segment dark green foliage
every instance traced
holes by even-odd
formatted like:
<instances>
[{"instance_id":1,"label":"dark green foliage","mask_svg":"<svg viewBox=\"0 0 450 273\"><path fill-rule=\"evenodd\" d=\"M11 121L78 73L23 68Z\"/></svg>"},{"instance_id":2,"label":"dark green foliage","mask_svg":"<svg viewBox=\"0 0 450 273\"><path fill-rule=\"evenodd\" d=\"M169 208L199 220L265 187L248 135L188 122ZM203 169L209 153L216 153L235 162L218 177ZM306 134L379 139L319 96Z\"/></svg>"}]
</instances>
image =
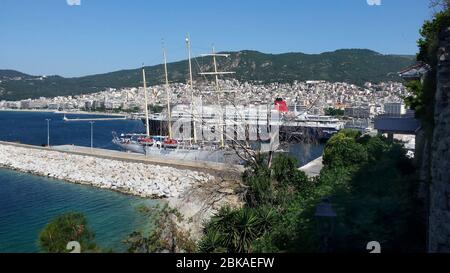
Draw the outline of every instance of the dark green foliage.
<instances>
[{"instance_id":1,"label":"dark green foliage","mask_svg":"<svg viewBox=\"0 0 450 273\"><path fill-rule=\"evenodd\" d=\"M183 218L179 212L165 204L163 207L157 206L152 208L148 207L142 207L140 212L149 218L152 224L152 230L148 236L144 232L136 231L129 235L130 236L123 242L128 245L128 252L135 253L159 253L168 252L172 253L181 252L194 252L196 247L194 243L190 238L188 234L177 227L177 223L183 220Z\"/></svg>"},{"instance_id":2,"label":"dark green foliage","mask_svg":"<svg viewBox=\"0 0 450 273\"><path fill-rule=\"evenodd\" d=\"M364 252L366 243L373 240L378 241L382 244L383 252L421 252L425 250L424 206L418 198L418 190L419 184L414 172L414 168L411 161L404 156L404 150L397 145L392 145L374 161L366 165L355 173L347 188L337 188L333 195L333 203L338 213L338 229L334 237L336 241L333 251L355 251Z\"/></svg>"},{"instance_id":3,"label":"dark green foliage","mask_svg":"<svg viewBox=\"0 0 450 273\"><path fill-rule=\"evenodd\" d=\"M39 238L39 243L40 247L44 252L55 253L67 253L71 251L66 249L67 244L72 241L76 241L80 243L81 247L81 252L98 252L99 250L94 241L95 234L88 228L87 220L83 214L79 213L71 213L67 213L60 216L51 221L41 232Z\"/></svg>"},{"instance_id":4,"label":"dark green foliage","mask_svg":"<svg viewBox=\"0 0 450 273\"><path fill-rule=\"evenodd\" d=\"M279 183L276 185L279 187L293 187L296 191L308 190L309 184L310 181L304 172L298 170L298 163L296 159L292 156L280 155L276 155L273 161L271 169L272 171L272 178ZM285 195L285 192L281 193Z\"/></svg>"},{"instance_id":5,"label":"dark green foliage","mask_svg":"<svg viewBox=\"0 0 450 273\"><path fill-rule=\"evenodd\" d=\"M435 15L432 19L425 22L420 31L421 38L418 40L419 52L417 55L417 60L422 61L428 64L433 67L436 67L437 63L437 53L439 38L439 34L442 30L450 25L450 11L447 6L447 8L435 14Z\"/></svg>"},{"instance_id":6,"label":"dark green foliage","mask_svg":"<svg viewBox=\"0 0 450 273\"><path fill-rule=\"evenodd\" d=\"M262 160L260 165L247 169L244 179L251 197L259 197L248 199L244 208L236 210L224 208L207 224L199 249L204 252L366 252L366 244L371 241L379 241L382 245L383 252L422 252L425 248L425 220L424 206L417 196L419 185L414 164L405 155L405 151L401 145L395 144L382 137L361 136L358 131L344 130L331 138L324 151L324 166L318 178L307 178L304 173L298 170L295 159L281 155L275 156L271 168L267 167ZM338 216L334 219L320 219L315 216L316 205L325 198L331 200L332 207ZM323 232L323 227L332 227L331 231ZM270 210L264 214L260 213L266 209Z\"/></svg>"},{"instance_id":7,"label":"dark green foliage","mask_svg":"<svg viewBox=\"0 0 450 273\"><path fill-rule=\"evenodd\" d=\"M237 72L236 76L239 80L248 81L277 82L292 82L296 80L325 80L333 82L337 81L344 82L349 82L361 85L368 81L375 82L394 80L400 80L397 76L391 74L412 63L412 59L407 57L388 55L382 55L374 51L363 49L345 49L332 52L317 54L289 53L276 55L270 54L265 54L254 51L243 51L239 53L234 53L232 57L224 61L224 67L228 68ZM235 68L231 65L236 59L239 60L239 66Z\"/></svg>"},{"instance_id":8,"label":"dark green foliage","mask_svg":"<svg viewBox=\"0 0 450 273\"><path fill-rule=\"evenodd\" d=\"M246 192L245 199L246 203L251 207L255 207L261 204L270 203L274 200L274 186L271 181L270 176L270 170L266 167L260 167L252 173L246 171L243 176L243 181L248 187L247 194Z\"/></svg>"},{"instance_id":9,"label":"dark green foliage","mask_svg":"<svg viewBox=\"0 0 450 273\"><path fill-rule=\"evenodd\" d=\"M332 139L332 143L354 147L355 144L362 145L368 156L364 163L349 160L343 165L337 165L331 164L323 169L320 175L317 190L318 196L331 198L334 209L338 215L331 241L331 251L360 252L365 252L365 245L370 241L380 241L384 252L422 252L425 248L425 217L423 204L418 198L418 191L419 185L415 168L411 160L405 156L405 151L400 145L391 143L386 138L365 136L361 138L354 139L352 144L349 137L344 144ZM333 152L340 154L343 149L337 149L328 144L324 152L334 158ZM336 139L342 139L343 135L335 135Z\"/></svg>"},{"instance_id":10,"label":"dark green foliage","mask_svg":"<svg viewBox=\"0 0 450 273\"><path fill-rule=\"evenodd\" d=\"M345 111L341 109L330 108L326 108L324 112L325 112L325 115L334 116L344 116Z\"/></svg>"},{"instance_id":11,"label":"dark green foliage","mask_svg":"<svg viewBox=\"0 0 450 273\"><path fill-rule=\"evenodd\" d=\"M440 32L445 28L450 26L450 11L447 4L443 5L444 9L437 13L435 15L431 20L425 22L420 32L421 37L418 41L419 51L417 55L417 60L425 63L429 65L431 69L423 81L424 82L415 81L408 83L407 86L412 93L410 97L406 98L405 102L415 111L416 115L421 121L422 125L425 129L428 136L431 136L434 126L434 116L435 96L437 87L436 82L437 72L439 37Z\"/></svg>"},{"instance_id":12,"label":"dark green foliage","mask_svg":"<svg viewBox=\"0 0 450 273\"><path fill-rule=\"evenodd\" d=\"M0 80L7 80L16 78L20 77L21 78L27 79L33 77L24 73L13 70L4 70L0 69Z\"/></svg>"},{"instance_id":13,"label":"dark green foliage","mask_svg":"<svg viewBox=\"0 0 450 273\"><path fill-rule=\"evenodd\" d=\"M206 253L216 252L247 253L252 251L252 245L255 240L263 236L273 225L276 221L277 216L275 210L269 207L264 206L256 209L245 208L234 210L226 207L221 209L216 215L212 217L210 221L205 228L205 235L199 244L199 248L200 252L208 252Z\"/></svg>"},{"instance_id":14,"label":"dark green foliage","mask_svg":"<svg viewBox=\"0 0 450 273\"><path fill-rule=\"evenodd\" d=\"M288 82L310 80L325 80L333 82L348 82L363 85L366 81L375 82L394 80L400 80L395 73L412 63L412 58L406 56L382 55L374 51L361 49L347 49L319 54L313 54L291 53L275 55L262 53L255 51L230 52L230 58L220 59L218 64L222 71L236 71L235 78L242 81L260 81L265 83L276 82ZM0 100L17 100L44 96L48 97L85 94L97 92L110 88L136 87L141 85L142 79L142 73L140 69L131 69L102 74L76 78L65 78L57 76L50 76L43 79L13 71L0 70ZM187 60L168 64L170 82L186 82L188 71ZM151 85L164 83L164 72L162 64L145 68ZM202 71L207 71L212 62L210 57L201 57L197 59ZM194 73L200 72L200 67L194 66ZM22 80L8 80L17 76L22 77Z\"/></svg>"},{"instance_id":15,"label":"dark green foliage","mask_svg":"<svg viewBox=\"0 0 450 273\"><path fill-rule=\"evenodd\" d=\"M420 120L422 125L426 132L430 135L434 127L434 111L436 88L436 73L434 67L425 78L421 81L414 81L407 83L407 87L410 91L413 94L405 99L405 102L409 107L415 111L415 116Z\"/></svg>"},{"instance_id":16,"label":"dark green foliage","mask_svg":"<svg viewBox=\"0 0 450 273\"><path fill-rule=\"evenodd\" d=\"M376 160L380 159L389 147L389 143L387 139L383 137L379 136L375 137L366 136L362 138L357 140L357 142L363 144L367 150L368 160L370 162L376 161Z\"/></svg>"},{"instance_id":17,"label":"dark green foliage","mask_svg":"<svg viewBox=\"0 0 450 273\"><path fill-rule=\"evenodd\" d=\"M278 155L277 154L274 158L272 165L272 171L274 179L283 184L286 184L291 183L295 176L296 171L298 164L297 160L292 156Z\"/></svg>"},{"instance_id":18,"label":"dark green foliage","mask_svg":"<svg viewBox=\"0 0 450 273\"><path fill-rule=\"evenodd\" d=\"M324 165L329 166L335 167L350 166L361 164L363 164L367 161L368 155L366 148L361 144L357 143L355 140L359 133L356 131L343 131L335 135L327 142L324 153L323 157L323 161Z\"/></svg>"},{"instance_id":19,"label":"dark green foliage","mask_svg":"<svg viewBox=\"0 0 450 273\"><path fill-rule=\"evenodd\" d=\"M163 106L157 105L150 105L149 104L148 109L150 112L151 113L161 113L164 108Z\"/></svg>"},{"instance_id":20,"label":"dark green foliage","mask_svg":"<svg viewBox=\"0 0 450 273\"><path fill-rule=\"evenodd\" d=\"M360 137L361 136L361 132L359 130L349 129L344 129L340 131L339 130L339 134L343 135L350 138L356 139Z\"/></svg>"}]
</instances>

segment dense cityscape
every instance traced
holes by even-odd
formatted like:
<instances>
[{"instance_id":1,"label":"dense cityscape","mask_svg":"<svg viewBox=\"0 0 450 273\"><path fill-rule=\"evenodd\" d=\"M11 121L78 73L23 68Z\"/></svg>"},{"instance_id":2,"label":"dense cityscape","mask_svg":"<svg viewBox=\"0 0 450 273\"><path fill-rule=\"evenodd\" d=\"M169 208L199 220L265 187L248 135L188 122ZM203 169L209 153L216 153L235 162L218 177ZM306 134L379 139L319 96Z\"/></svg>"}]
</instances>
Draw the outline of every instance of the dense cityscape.
<instances>
[{"instance_id":1,"label":"dense cityscape","mask_svg":"<svg viewBox=\"0 0 450 273\"><path fill-rule=\"evenodd\" d=\"M223 104L231 103L241 105L263 105L273 103L276 98L283 98L291 108L297 107L297 111L307 111L312 114L323 115L326 109L330 108L343 110L346 117L363 118L372 118L385 112L385 104L396 103L402 103L404 98L410 94L403 84L398 82L382 82L377 84L367 83L361 87L353 84L318 81L295 82L291 84L284 84L278 83L264 84L241 83L236 80L220 80L220 87L226 91ZM143 112L144 93L142 87L134 87L119 90L111 89L96 93L74 96L32 99L17 101L0 101L0 109L42 109L72 111L76 110L85 111L126 112ZM186 84L174 83L168 87L171 93L171 104L189 104L191 97L190 87ZM167 104L166 86L158 85L148 88L150 104L163 107ZM205 103L214 103L215 96L210 95L204 90L213 90L214 86L203 83L194 91L197 95L201 93Z\"/></svg>"}]
</instances>

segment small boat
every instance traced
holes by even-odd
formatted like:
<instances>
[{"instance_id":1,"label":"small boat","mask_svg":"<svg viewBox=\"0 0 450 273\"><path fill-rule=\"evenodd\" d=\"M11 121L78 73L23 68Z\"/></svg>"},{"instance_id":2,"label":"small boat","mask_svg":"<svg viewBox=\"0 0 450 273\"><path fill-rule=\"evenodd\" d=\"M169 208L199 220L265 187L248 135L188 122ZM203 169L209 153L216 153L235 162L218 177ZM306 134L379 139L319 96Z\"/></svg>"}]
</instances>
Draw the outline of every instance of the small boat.
<instances>
[{"instance_id":1,"label":"small boat","mask_svg":"<svg viewBox=\"0 0 450 273\"><path fill-rule=\"evenodd\" d=\"M168 138L167 139L163 141L163 147L167 148L174 149L178 147L178 141L174 139Z\"/></svg>"},{"instance_id":2,"label":"small boat","mask_svg":"<svg viewBox=\"0 0 450 273\"><path fill-rule=\"evenodd\" d=\"M145 153L145 145L142 144L139 140L144 138L148 136L147 135L141 134L121 134L119 137L114 131L113 134L113 138L112 142L116 145L128 151L142 154Z\"/></svg>"},{"instance_id":3,"label":"small boat","mask_svg":"<svg viewBox=\"0 0 450 273\"><path fill-rule=\"evenodd\" d=\"M154 144L154 140L151 137L145 136L141 137L139 137L137 141L138 141L138 143L144 146L151 146Z\"/></svg>"}]
</instances>

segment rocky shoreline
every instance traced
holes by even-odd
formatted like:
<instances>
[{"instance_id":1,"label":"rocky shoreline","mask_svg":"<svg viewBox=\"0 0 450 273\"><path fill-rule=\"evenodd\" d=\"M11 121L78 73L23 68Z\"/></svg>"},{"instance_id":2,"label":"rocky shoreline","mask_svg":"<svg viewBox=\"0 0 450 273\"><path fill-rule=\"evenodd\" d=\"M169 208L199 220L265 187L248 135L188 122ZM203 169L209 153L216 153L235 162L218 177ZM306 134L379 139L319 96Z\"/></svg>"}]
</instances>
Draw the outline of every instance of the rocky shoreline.
<instances>
[{"instance_id":1,"label":"rocky shoreline","mask_svg":"<svg viewBox=\"0 0 450 273\"><path fill-rule=\"evenodd\" d=\"M216 178L209 174L191 170L179 169L171 167L131 162L127 162L73 154L63 153L56 151L26 148L6 145L0 145L0 166L7 168L42 176L58 179L78 184L88 185L104 189L108 189L128 194L149 198L177 198L188 189L198 184L208 183Z\"/></svg>"}]
</instances>

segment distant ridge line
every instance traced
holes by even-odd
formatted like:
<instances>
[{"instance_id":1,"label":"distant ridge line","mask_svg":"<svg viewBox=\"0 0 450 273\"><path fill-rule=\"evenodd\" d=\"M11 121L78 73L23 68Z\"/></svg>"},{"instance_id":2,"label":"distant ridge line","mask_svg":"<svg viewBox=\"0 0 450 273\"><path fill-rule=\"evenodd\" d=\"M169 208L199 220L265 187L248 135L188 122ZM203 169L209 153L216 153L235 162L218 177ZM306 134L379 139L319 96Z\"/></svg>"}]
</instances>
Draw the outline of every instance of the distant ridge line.
<instances>
[{"instance_id":1,"label":"distant ridge line","mask_svg":"<svg viewBox=\"0 0 450 273\"><path fill-rule=\"evenodd\" d=\"M221 53L231 54L229 58L221 58L218 64L223 71L236 71L234 75L225 76L225 78L233 78L243 82L253 82L270 83L274 82L287 83L296 81L317 80L323 80L331 82L345 82L362 85L366 82L378 83L384 81L401 81L396 72L414 63L414 56L404 55L384 55L368 49L341 49L334 51L317 54L293 53L267 54L252 50L232 51L225 51ZM98 92L110 88L138 87L140 83L140 69L126 69L107 73L69 78L58 76L33 76L18 71L5 69L0 71L0 100L18 100L30 98L63 96L85 94ZM170 82L186 82L188 73L187 59L168 64ZM164 73L162 64L144 67L151 76L149 80L150 86L164 83ZM211 62L208 57L196 57L201 67L193 67L197 80L199 71L209 71Z\"/></svg>"}]
</instances>

